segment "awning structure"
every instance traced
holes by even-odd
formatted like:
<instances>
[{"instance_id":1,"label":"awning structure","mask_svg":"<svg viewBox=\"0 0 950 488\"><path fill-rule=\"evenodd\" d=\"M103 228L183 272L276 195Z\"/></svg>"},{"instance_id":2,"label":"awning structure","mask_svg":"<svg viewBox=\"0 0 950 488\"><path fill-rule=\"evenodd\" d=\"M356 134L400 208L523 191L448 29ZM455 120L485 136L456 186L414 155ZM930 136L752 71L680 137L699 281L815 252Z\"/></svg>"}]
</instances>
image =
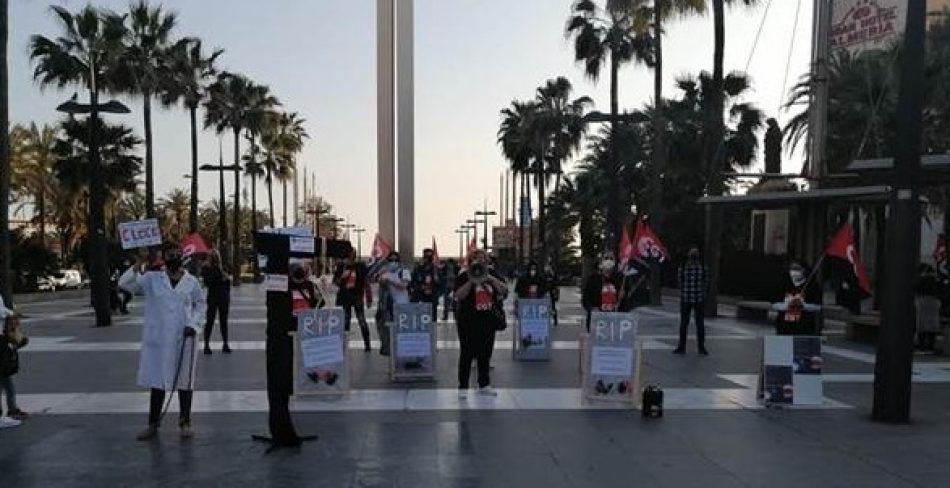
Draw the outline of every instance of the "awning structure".
<instances>
[{"instance_id":1,"label":"awning structure","mask_svg":"<svg viewBox=\"0 0 950 488\"><path fill-rule=\"evenodd\" d=\"M803 191L791 191L760 193L740 195L708 196L698 199L697 203L701 205L752 206L758 209L779 208L784 208L801 204L816 203L865 202L869 203L886 201L890 190L889 186L881 185L818 189Z\"/></svg>"}]
</instances>

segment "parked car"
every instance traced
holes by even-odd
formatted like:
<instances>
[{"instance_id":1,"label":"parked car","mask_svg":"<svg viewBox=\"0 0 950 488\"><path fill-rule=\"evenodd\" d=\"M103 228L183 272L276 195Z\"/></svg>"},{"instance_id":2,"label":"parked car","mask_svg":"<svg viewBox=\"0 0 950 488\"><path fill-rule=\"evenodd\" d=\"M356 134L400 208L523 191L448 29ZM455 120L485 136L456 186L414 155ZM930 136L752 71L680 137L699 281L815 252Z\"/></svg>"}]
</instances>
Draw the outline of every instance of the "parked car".
<instances>
[{"instance_id":1,"label":"parked car","mask_svg":"<svg viewBox=\"0 0 950 488\"><path fill-rule=\"evenodd\" d=\"M43 292L54 292L56 289L56 278L52 277L42 277L37 279L37 290Z\"/></svg>"},{"instance_id":2,"label":"parked car","mask_svg":"<svg viewBox=\"0 0 950 488\"><path fill-rule=\"evenodd\" d=\"M61 287L67 289L79 289L83 287L83 278L79 270L71 269L66 270L60 270L59 274L62 276Z\"/></svg>"}]
</instances>

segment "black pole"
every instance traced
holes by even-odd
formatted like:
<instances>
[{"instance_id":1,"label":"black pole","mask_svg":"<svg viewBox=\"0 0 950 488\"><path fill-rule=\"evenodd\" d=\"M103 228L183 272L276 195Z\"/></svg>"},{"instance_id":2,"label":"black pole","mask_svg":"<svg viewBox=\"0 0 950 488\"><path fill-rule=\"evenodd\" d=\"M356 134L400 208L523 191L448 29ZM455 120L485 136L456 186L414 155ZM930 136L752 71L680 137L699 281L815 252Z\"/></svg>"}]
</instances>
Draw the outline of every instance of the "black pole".
<instances>
[{"instance_id":1,"label":"black pole","mask_svg":"<svg viewBox=\"0 0 950 488\"><path fill-rule=\"evenodd\" d=\"M227 221L225 193L225 182L224 177L223 160L219 164L219 202L220 206L219 211L219 242L218 244L219 252L223 253L222 261L229 262L227 254L229 249L227 245ZM235 272L233 269L231 273Z\"/></svg>"},{"instance_id":2,"label":"black pole","mask_svg":"<svg viewBox=\"0 0 950 488\"><path fill-rule=\"evenodd\" d=\"M191 130L191 153L192 157L191 180L190 210L189 219L189 229L191 234L198 233L198 183L199 169L197 153L198 148L197 143L197 125L196 116L197 106L189 106L189 110Z\"/></svg>"},{"instance_id":3,"label":"black pole","mask_svg":"<svg viewBox=\"0 0 950 488\"><path fill-rule=\"evenodd\" d=\"M232 281L233 286L239 286L241 282L240 275L241 277L240 226L240 167L239 140L240 128L235 128L234 133L234 179L235 183L234 188L235 193L234 198L233 230L233 241L232 245L233 251L232 259L233 267L233 273L235 277Z\"/></svg>"},{"instance_id":4,"label":"black pole","mask_svg":"<svg viewBox=\"0 0 950 488\"><path fill-rule=\"evenodd\" d=\"M887 227L885 278L881 284L882 304L882 319L876 355L872 417L876 422L903 423L910 421L914 327L915 322L914 291L920 244L920 211L918 182L920 159L924 84L926 0L908 0L904 51L897 112L897 143L893 186L889 200L890 212Z\"/></svg>"},{"instance_id":5,"label":"black pole","mask_svg":"<svg viewBox=\"0 0 950 488\"><path fill-rule=\"evenodd\" d=\"M111 312L110 308L108 260L107 243L104 226L104 200L100 158L97 135L99 121L98 98L98 92L95 78L96 74L94 64L91 73L90 108L88 142L90 167L89 210L90 219L89 240L89 255L91 263L92 298L96 319L96 326L102 327L111 325Z\"/></svg>"},{"instance_id":6,"label":"black pole","mask_svg":"<svg viewBox=\"0 0 950 488\"><path fill-rule=\"evenodd\" d=\"M4 22L0 29L0 72L0 129L0 174L0 291L8 307L13 307L13 293L11 254L12 243L10 239L9 216L9 201L11 170L10 143L8 127L9 123L9 97L8 48L9 25L8 8L8 1L0 0L0 22Z\"/></svg>"}]
</instances>

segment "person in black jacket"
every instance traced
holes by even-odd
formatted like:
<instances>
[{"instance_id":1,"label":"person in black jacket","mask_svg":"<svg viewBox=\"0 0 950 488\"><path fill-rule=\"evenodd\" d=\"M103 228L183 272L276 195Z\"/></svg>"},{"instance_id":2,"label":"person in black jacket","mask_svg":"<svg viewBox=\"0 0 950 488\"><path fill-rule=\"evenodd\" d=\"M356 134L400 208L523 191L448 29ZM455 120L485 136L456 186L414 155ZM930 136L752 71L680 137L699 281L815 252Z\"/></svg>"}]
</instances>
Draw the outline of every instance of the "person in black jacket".
<instances>
[{"instance_id":1,"label":"person in black jacket","mask_svg":"<svg viewBox=\"0 0 950 488\"><path fill-rule=\"evenodd\" d=\"M458 368L459 396L465 398L468 390L472 361L477 360L479 394L490 396L498 395L490 385L490 362L493 350L496 331L505 319L502 304L508 292L505 282L489 264L487 253L483 250L479 250L474 253L472 265L460 274L456 282L455 294L457 302L457 329L461 348Z\"/></svg>"},{"instance_id":2,"label":"person in black jacket","mask_svg":"<svg viewBox=\"0 0 950 488\"><path fill-rule=\"evenodd\" d=\"M516 296L521 299L538 299L546 297L549 291L549 285L546 277L540 273L536 262L532 261L528 266L526 272L519 277L515 287Z\"/></svg>"},{"instance_id":3,"label":"person in black jacket","mask_svg":"<svg viewBox=\"0 0 950 488\"><path fill-rule=\"evenodd\" d=\"M366 265L356 259L355 251L351 251L343 263L338 266L334 273L334 282L338 289L336 304L344 309L345 315L345 330L349 333L352 316L354 311L359 325L364 344L364 351L371 351L370 335L365 313L365 306L372 306L372 297L367 278L368 271ZM364 304L364 297L368 297L368 304Z\"/></svg>"},{"instance_id":4,"label":"person in black jacket","mask_svg":"<svg viewBox=\"0 0 950 488\"><path fill-rule=\"evenodd\" d=\"M622 305L627 302L624 297L624 277L616 268L616 263L612 255L608 253L603 256L600 263L600 272L592 275L586 281L582 294L582 306L587 311L586 325L587 331L590 332L591 313L595 310L609 312L624 311Z\"/></svg>"},{"instance_id":5,"label":"person in black jacket","mask_svg":"<svg viewBox=\"0 0 950 488\"><path fill-rule=\"evenodd\" d=\"M776 330L776 335L819 335L817 312L806 310L806 305L813 306L820 306L822 302L822 292L818 285L810 278L812 277L807 268L798 263L792 263L789 268L783 300L785 304L784 310L780 311L777 317Z\"/></svg>"},{"instance_id":6,"label":"person in black jacket","mask_svg":"<svg viewBox=\"0 0 950 488\"><path fill-rule=\"evenodd\" d=\"M202 278L207 290L207 301L206 324L204 330L204 354L209 355L213 353L209 345L216 316L219 317L221 334L223 343L222 351L227 354L231 353L228 337L228 321L231 286L231 278L224 269L220 255L217 250L212 250L209 254L209 261L202 271Z\"/></svg>"},{"instance_id":7,"label":"person in black jacket","mask_svg":"<svg viewBox=\"0 0 950 488\"><path fill-rule=\"evenodd\" d=\"M410 289L411 298L412 302L430 303L432 307L432 321L438 320L438 313L437 315L439 292L439 272L434 261L434 251L428 248L423 250L423 261L416 266L412 273Z\"/></svg>"}]
</instances>

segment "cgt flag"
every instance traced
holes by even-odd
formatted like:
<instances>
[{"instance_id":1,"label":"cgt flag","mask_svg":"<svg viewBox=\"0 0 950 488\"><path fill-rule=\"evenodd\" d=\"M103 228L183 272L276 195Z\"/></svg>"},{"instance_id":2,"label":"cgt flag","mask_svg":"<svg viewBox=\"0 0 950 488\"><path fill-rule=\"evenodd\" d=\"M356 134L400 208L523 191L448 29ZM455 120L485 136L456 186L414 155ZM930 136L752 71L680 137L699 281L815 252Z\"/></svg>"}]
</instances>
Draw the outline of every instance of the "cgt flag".
<instances>
[{"instance_id":1,"label":"cgt flag","mask_svg":"<svg viewBox=\"0 0 950 488\"><path fill-rule=\"evenodd\" d=\"M634 259L636 255L636 249L630 237L627 225L624 225L622 232L619 248L619 252L618 259L621 267L625 267L627 263Z\"/></svg>"},{"instance_id":2,"label":"cgt flag","mask_svg":"<svg viewBox=\"0 0 950 488\"><path fill-rule=\"evenodd\" d=\"M442 265L439 254L435 237L433 235L432 239L433 261L434 265L438 268L441 268Z\"/></svg>"},{"instance_id":3,"label":"cgt flag","mask_svg":"<svg viewBox=\"0 0 950 488\"><path fill-rule=\"evenodd\" d=\"M209 248L203 239L197 232L186 237L181 241L180 245L182 256L187 257L193 255L201 255L209 253Z\"/></svg>"},{"instance_id":4,"label":"cgt flag","mask_svg":"<svg viewBox=\"0 0 950 488\"><path fill-rule=\"evenodd\" d=\"M847 264L847 272L841 281L844 283L851 282L856 284L867 295L871 295L871 287L866 269L856 249L853 229L850 224L844 223L838 231L825 250L826 255L841 260Z\"/></svg>"},{"instance_id":5,"label":"cgt flag","mask_svg":"<svg viewBox=\"0 0 950 488\"><path fill-rule=\"evenodd\" d=\"M640 219L637 223L635 234L633 239L634 255L642 259L656 259L660 262L664 262L668 256L667 250L661 240L644 220Z\"/></svg>"},{"instance_id":6,"label":"cgt flag","mask_svg":"<svg viewBox=\"0 0 950 488\"><path fill-rule=\"evenodd\" d=\"M371 257L368 272L368 276L375 277L379 270L382 264L386 262L388 255L392 252L392 248L378 232L374 238L371 253Z\"/></svg>"}]
</instances>

